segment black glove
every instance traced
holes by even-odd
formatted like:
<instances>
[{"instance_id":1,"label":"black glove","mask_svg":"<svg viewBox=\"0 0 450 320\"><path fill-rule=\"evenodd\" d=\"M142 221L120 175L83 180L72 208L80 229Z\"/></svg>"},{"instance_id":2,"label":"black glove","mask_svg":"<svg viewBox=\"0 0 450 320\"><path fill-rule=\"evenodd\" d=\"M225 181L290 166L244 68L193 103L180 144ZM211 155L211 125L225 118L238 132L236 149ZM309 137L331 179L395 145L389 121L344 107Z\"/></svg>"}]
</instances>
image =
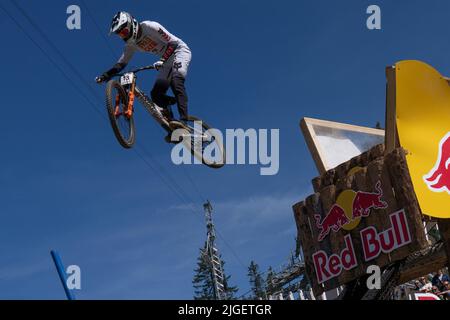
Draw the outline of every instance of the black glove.
<instances>
[{"instance_id":1,"label":"black glove","mask_svg":"<svg viewBox=\"0 0 450 320\"><path fill-rule=\"evenodd\" d=\"M100 76L96 77L95 81L100 84L100 83L104 82L109 81L110 77L105 73Z\"/></svg>"}]
</instances>

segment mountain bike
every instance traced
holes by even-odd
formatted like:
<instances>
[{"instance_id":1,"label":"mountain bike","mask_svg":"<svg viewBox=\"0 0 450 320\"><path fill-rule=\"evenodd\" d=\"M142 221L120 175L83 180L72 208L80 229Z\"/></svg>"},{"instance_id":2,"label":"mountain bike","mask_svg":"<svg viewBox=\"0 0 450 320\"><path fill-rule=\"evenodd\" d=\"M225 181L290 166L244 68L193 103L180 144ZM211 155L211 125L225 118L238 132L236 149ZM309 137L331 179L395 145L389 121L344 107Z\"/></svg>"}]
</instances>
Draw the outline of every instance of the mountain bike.
<instances>
[{"instance_id":1,"label":"mountain bike","mask_svg":"<svg viewBox=\"0 0 450 320\"><path fill-rule=\"evenodd\" d=\"M115 77L119 77L119 81L113 79L108 82L106 86L106 104L109 117L113 131L119 143L125 148L129 149L134 145L136 137L134 119L134 104L136 97L158 124L171 135L176 129L181 130L181 134L178 132L179 141L170 141L174 143L183 143L190 151L193 156L209 167L214 168L221 168L225 163L225 150L222 142L213 135L210 126L199 118L194 116L188 116L188 119L182 128L171 128L168 116L171 112L169 105L166 110L156 105L136 84L137 78L136 74L142 71L155 69L154 66L147 66L127 72L115 75ZM215 150L214 156L210 159L205 158L205 148L208 147ZM218 157L220 160L216 161Z\"/></svg>"}]
</instances>

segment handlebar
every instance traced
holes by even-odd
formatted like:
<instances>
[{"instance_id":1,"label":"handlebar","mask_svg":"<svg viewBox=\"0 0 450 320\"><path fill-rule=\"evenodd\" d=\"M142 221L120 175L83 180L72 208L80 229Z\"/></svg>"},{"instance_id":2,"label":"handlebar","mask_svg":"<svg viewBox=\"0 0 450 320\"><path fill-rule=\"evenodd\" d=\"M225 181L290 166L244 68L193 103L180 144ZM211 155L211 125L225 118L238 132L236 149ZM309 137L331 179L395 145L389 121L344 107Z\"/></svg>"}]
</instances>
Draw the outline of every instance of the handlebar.
<instances>
[{"instance_id":1,"label":"handlebar","mask_svg":"<svg viewBox=\"0 0 450 320\"><path fill-rule=\"evenodd\" d=\"M141 71L148 70L152 70L156 68L152 65L147 66L143 67L133 70L123 73L119 73L113 76L122 76L127 73L135 73L135 74Z\"/></svg>"}]
</instances>

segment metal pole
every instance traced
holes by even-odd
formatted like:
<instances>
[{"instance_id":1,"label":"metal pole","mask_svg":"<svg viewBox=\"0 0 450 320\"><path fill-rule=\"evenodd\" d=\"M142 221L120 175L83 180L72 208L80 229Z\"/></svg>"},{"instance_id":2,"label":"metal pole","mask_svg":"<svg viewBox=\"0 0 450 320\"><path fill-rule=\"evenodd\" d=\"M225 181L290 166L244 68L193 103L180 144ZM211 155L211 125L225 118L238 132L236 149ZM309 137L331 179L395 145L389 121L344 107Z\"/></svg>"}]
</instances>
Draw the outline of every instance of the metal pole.
<instances>
[{"instance_id":1,"label":"metal pole","mask_svg":"<svg viewBox=\"0 0 450 320\"><path fill-rule=\"evenodd\" d=\"M215 246L215 229L214 225L212 221L212 208L211 204L208 200L204 205L205 214L207 226L207 252L209 260L212 270L215 292L215 300L222 300L226 298L225 286L224 285L225 277L224 272L222 268L222 264L218 250Z\"/></svg>"},{"instance_id":2,"label":"metal pole","mask_svg":"<svg viewBox=\"0 0 450 320\"><path fill-rule=\"evenodd\" d=\"M51 254L60 279L62 284L68 300L75 300L75 296L74 295L69 289L67 286L67 276L61 259L59 255L56 251L52 250L51 249Z\"/></svg>"}]
</instances>

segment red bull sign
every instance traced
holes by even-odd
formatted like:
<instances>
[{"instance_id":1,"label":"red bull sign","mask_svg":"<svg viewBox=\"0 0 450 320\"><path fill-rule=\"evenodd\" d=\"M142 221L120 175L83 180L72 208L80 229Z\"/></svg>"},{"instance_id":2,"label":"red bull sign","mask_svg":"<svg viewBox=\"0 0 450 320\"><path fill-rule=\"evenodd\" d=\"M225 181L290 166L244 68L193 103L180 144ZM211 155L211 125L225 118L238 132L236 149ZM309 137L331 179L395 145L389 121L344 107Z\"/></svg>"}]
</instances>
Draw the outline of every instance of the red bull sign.
<instances>
[{"instance_id":1,"label":"red bull sign","mask_svg":"<svg viewBox=\"0 0 450 320\"><path fill-rule=\"evenodd\" d=\"M408 151L406 158L414 188L423 214L438 218L450 218L450 89L449 80L432 67L420 61L403 61L396 64L394 69L395 79L395 105L387 108L395 110L395 124L389 127L398 129L399 144ZM393 86L392 82L387 84Z\"/></svg>"},{"instance_id":2,"label":"red bull sign","mask_svg":"<svg viewBox=\"0 0 450 320\"><path fill-rule=\"evenodd\" d=\"M380 180L375 185L375 192L367 192L346 190L342 193L353 192L353 197L344 199L338 195L337 200L340 204L334 204L322 220L319 214L314 215L316 222L316 226L318 230L318 242L323 241L331 231L335 233L341 230L345 227L349 230L354 229L359 223L362 218L367 218L374 211L378 209L388 209L388 204L383 199L383 193ZM391 227L379 233L375 227L370 226L361 230L359 235L362 245L364 262L368 262L376 258L382 253L388 254L393 251L411 242L411 237L406 219L404 209L390 215L390 219ZM319 250L313 254L314 267L317 278L319 284L338 276L345 270L350 270L358 265L357 264L351 235L345 235L344 240L345 246L339 254L334 254L329 257L324 250ZM350 200L350 206L346 205L344 202ZM350 212L346 212L345 207L351 208Z\"/></svg>"},{"instance_id":3,"label":"red bull sign","mask_svg":"<svg viewBox=\"0 0 450 320\"><path fill-rule=\"evenodd\" d=\"M374 158L367 154L353 159L333 172L329 171L316 184L316 192L294 206L294 212L298 233L298 238L302 248L306 272L316 295L340 286L367 274L367 268L372 265L383 267L406 258L413 253L424 248L427 244L422 222L422 215L414 191L406 162L405 151L399 148L386 155L381 152L374 152ZM447 194L442 188L446 185L443 173L448 168L438 160L433 171L429 170L425 178L430 180L433 187Z\"/></svg>"}]
</instances>

